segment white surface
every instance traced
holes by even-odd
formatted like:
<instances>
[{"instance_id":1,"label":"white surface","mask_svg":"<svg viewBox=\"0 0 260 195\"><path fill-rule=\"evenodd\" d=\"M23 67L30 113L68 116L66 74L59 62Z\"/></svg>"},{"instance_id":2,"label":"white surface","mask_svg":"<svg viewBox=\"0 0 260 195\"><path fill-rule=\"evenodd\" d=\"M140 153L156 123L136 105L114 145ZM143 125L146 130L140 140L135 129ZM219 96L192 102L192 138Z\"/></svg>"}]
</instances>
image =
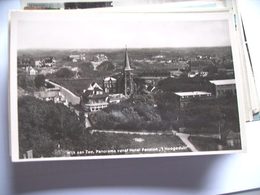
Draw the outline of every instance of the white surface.
<instances>
[{"instance_id":1,"label":"white surface","mask_svg":"<svg viewBox=\"0 0 260 195\"><path fill-rule=\"evenodd\" d=\"M235 79L227 79L225 80L211 80L210 82L216 85L226 85L235 84Z\"/></svg>"},{"instance_id":2,"label":"white surface","mask_svg":"<svg viewBox=\"0 0 260 195\"><path fill-rule=\"evenodd\" d=\"M11 164L7 155L7 78L8 73L7 52L7 10L18 7L19 0L14 1L0 1L1 31L0 42L1 49L0 58L1 62L0 67L0 87L1 92L0 101L0 166L1 170L0 179L0 190L1 194L11 194L11 184L15 191L19 193L23 192L35 194L123 194L217 194L251 189L260 187L260 158L259 154L260 146L260 122L251 122L246 125L248 148L245 154L224 155L218 156L178 157L150 159L130 159L95 161L85 161L51 162L25 163L13 164L13 170L9 169ZM243 15L253 62L257 85L258 90L260 91L260 71L260 58L259 54L260 48L260 28L258 23L260 20L260 1L256 0L241 0ZM14 174L13 180L10 180L11 176L11 170Z\"/></svg>"}]
</instances>

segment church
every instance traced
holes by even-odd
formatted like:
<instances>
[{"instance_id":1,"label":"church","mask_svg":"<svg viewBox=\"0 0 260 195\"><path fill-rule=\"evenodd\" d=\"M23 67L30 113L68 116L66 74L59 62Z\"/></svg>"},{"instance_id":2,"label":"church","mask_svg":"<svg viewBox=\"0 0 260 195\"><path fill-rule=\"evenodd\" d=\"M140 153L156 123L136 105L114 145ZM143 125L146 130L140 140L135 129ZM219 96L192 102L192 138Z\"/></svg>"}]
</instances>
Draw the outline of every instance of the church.
<instances>
[{"instance_id":1,"label":"church","mask_svg":"<svg viewBox=\"0 0 260 195\"><path fill-rule=\"evenodd\" d=\"M122 94L127 98L128 98L135 93L136 89L136 84L134 81L134 77L133 70L130 65L130 62L127 47L125 50L124 61L124 65L122 70L123 71L117 74L104 78L103 83L104 91L109 93L110 94Z\"/></svg>"},{"instance_id":2,"label":"church","mask_svg":"<svg viewBox=\"0 0 260 195\"><path fill-rule=\"evenodd\" d=\"M134 81L133 74L133 70L130 65L130 62L127 47L125 50L124 63L124 65L122 71L123 72L118 73L118 74L106 77L103 80L103 84L102 88L97 82L92 82L87 89L84 90L82 96L81 100L81 104L84 110L88 112L97 111L107 107L109 103L119 103L121 100L126 99L130 97L135 93L136 88L136 84Z\"/></svg>"}]
</instances>

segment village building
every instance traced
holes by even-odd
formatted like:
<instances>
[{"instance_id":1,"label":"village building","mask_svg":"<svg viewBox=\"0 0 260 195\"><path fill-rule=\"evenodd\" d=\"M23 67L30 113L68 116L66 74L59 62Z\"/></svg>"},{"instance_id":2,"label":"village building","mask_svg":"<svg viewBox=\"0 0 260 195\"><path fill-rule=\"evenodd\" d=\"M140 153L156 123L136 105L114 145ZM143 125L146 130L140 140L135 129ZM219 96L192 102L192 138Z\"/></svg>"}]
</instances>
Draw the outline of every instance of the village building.
<instances>
[{"instance_id":1,"label":"village building","mask_svg":"<svg viewBox=\"0 0 260 195\"><path fill-rule=\"evenodd\" d=\"M170 71L170 77L175 78L177 78L181 76L182 74L183 76L183 72L181 71L179 70L181 69L176 69L178 70L174 70Z\"/></svg>"},{"instance_id":2,"label":"village building","mask_svg":"<svg viewBox=\"0 0 260 195\"><path fill-rule=\"evenodd\" d=\"M193 78L199 75L200 74L198 70L192 70L194 71L190 71L188 74L188 77L191 78Z\"/></svg>"},{"instance_id":3,"label":"village building","mask_svg":"<svg viewBox=\"0 0 260 195\"><path fill-rule=\"evenodd\" d=\"M134 79L133 69L131 67L127 49L125 50L124 63L124 67L122 71L122 72L115 74L112 77L116 79L117 81L117 93L121 93L127 98L128 98L136 92L137 88L137 84Z\"/></svg>"},{"instance_id":4,"label":"village building","mask_svg":"<svg viewBox=\"0 0 260 195\"><path fill-rule=\"evenodd\" d=\"M117 79L116 79L113 77L105 77L103 81L104 92L106 93L113 94L117 93Z\"/></svg>"},{"instance_id":5,"label":"village building","mask_svg":"<svg viewBox=\"0 0 260 195\"><path fill-rule=\"evenodd\" d=\"M35 92L34 91L34 96L39 99L46 101L53 101L55 103L61 103L62 101L62 97L60 95L60 89L58 88L50 88L43 91Z\"/></svg>"},{"instance_id":6,"label":"village building","mask_svg":"<svg viewBox=\"0 0 260 195\"><path fill-rule=\"evenodd\" d=\"M108 57L106 55L102 54L97 54L97 55L93 57L93 61L97 62L101 62L109 60L108 59Z\"/></svg>"},{"instance_id":7,"label":"village building","mask_svg":"<svg viewBox=\"0 0 260 195\"><path fill-rule=\"evenodd\" d=\"M109 94L108 97L108 103L113 103L115 104L120 103L123 99L127 99L126 98L123 94Z\"/></svg>"},{"instance_id":8,"label":"village building","mask_svg":"<svg viewBox=\"0 0 260 195\"><path fill-rule=\"evenodd\" d=\"M214 92L216 97L220 97L228 95L236 95L236 86L235 79L228 79L224 80L211 80L210 83L212 83L214 87Z\"/></svg>"},{"instance_id":9,"label":"village building","mask_svg":"<svg viewBox=\"0 0 260 195\"><path fill-rule=\"evenodd\" d=\"M135 91L136 85L134 81L133 74L133 70L130 66L130 63L127 50L126 48L125 53L124 68L122 72L118 74L111 76L105 77L103 80L103 88L97 83L96 82L92 82L89 86L88 88L83 91L81 104L84 110L87 112L97 111L107 107L109 103L119 103L122 99L129 98ZM107 57L103 55L98 55L100 59L104 59Z\"/></svg>"},{"instance_id":10,"label":"village building","mask_svg":"<svg viewBox=\"0 0 260 195\"><path fill-rule=\"evenodd\" d=\"M56 61L54 57L45 57L43 60L43 66L47 67L51 67L55 65Z\"/></svg>"},{"instance_id":11,"label":"village building","mask_svg":"<svg viewBox=\"0 0 260 195\"><path fill-rule=\"evenodd\" d=\"M42 61L40 60L36 60L35 63L35 67L39 68L43 66Z\"/></svg>"},{"instance_id":12,"label":"village building","mask_svg":"<svg viewBox=\"0 0 260 195\"><path fill-rule=\"evenodd\" d=\"M56 69L51 68L47 68L45 67L40 69L39 70L39 74L45 75L50 74L54 74L52 73L56 72Z\"/></svg>"},{"instance_id":13,"label":"village building","mask_svg":"<svg viewBox=\"0 0 260 195\"><path fill-rule=\"evenodd\" d=\"M108 95L106 92L105 94L103 90L96 82L92 82L87 89L83 91L81 104L84 110L88 112L98 111L108 106Z\"/></svg>"},{"instance_id":14,"label":"village building","mask_svg":"<svg viewBox=\"0 0 260 195\"><path fill-rule=\"evenodd\" d=\"M207 100L212 98L212 94L210 92L200 91L190 91L188 92L175 92L176 98L178 103L178 107L181 109L183 109L194 100L196 99L203 100Z\"/></svg>"},{"instance_id":15,"label":"village building","mask_svg":"<svg viewBox=\"0 0 260 195\"><path fill-rule=\"evenodd\" d=\"M38 71L31 66L27 66L26 69L27 74L29 74L31 76L36 76L38 73Z\"/></svg>"},{"instance_id":16,"label":"village building","mask_svg":"<svg viewBox=\"0 0 260 195\"><path fill-rule=\"evenodd\" d=\"M86 59L86 57L84 53L80 54L71 54L69 57L71 61L75 63L79 61L85 61Z\"/></svg>"}]
</instances>

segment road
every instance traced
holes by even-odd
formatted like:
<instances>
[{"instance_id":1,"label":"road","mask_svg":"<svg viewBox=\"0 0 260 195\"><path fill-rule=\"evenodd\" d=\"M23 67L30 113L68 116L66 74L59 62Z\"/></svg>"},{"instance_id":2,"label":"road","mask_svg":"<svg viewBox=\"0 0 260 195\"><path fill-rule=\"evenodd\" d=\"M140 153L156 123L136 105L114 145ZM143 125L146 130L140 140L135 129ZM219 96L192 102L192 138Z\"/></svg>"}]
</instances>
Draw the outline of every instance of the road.
<instances>
[{"instance_id":1,"label":"road","mask_svg":"<svg viewBox=\"0 0 260 195\"><path fill-rule=\"evenodd\" d=\"M189 147L192 152L198 152L198 151L194 146L189 140L190 139L188 139L190 135L189 134L181 133L177 133L175 132L176 135Z\"/></svg>"}]
</instances>

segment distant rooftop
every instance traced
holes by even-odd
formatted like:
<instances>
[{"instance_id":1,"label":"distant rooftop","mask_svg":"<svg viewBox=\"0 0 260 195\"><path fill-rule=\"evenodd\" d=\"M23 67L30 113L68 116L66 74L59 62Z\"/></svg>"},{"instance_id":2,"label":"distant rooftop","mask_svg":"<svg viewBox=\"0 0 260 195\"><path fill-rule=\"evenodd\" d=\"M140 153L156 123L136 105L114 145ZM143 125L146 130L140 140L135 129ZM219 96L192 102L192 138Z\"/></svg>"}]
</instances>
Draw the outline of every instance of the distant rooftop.
<instances>
[{"instance_id":1,"label":"distant rooftop","mask_svg":"<svg viewBox=\"0 0 260 195\"><path fill-rule=\"evenodd\" d=\"M211 80L210 83L217 85L225 85L236 84L235 81L235 79L228 79L224 80Z\"/></svg>"},{"instance_id":2,"label":"distant rooftop","mask_svg":"<svg viewBox=\"0 0 260 195\"><path fill-rule=\"evenodd\" d=\"M211 93L203 91L192 91L188 92L175 92L175 94L182 97L185 96L199 96L204 95L211 96Z\"/></svg>"},{"instance_id":3,"label":"distant rooftop","mask_svg":"<svg viewBox=\"0 0 260 195\"><path fill-rule=\"evenodd\" d=\"M112 77L107 77L103 79L105 80L103 81L111 81L109 80L113 81L116 81L116 79Z\"/></svg>"}]
</instances>

